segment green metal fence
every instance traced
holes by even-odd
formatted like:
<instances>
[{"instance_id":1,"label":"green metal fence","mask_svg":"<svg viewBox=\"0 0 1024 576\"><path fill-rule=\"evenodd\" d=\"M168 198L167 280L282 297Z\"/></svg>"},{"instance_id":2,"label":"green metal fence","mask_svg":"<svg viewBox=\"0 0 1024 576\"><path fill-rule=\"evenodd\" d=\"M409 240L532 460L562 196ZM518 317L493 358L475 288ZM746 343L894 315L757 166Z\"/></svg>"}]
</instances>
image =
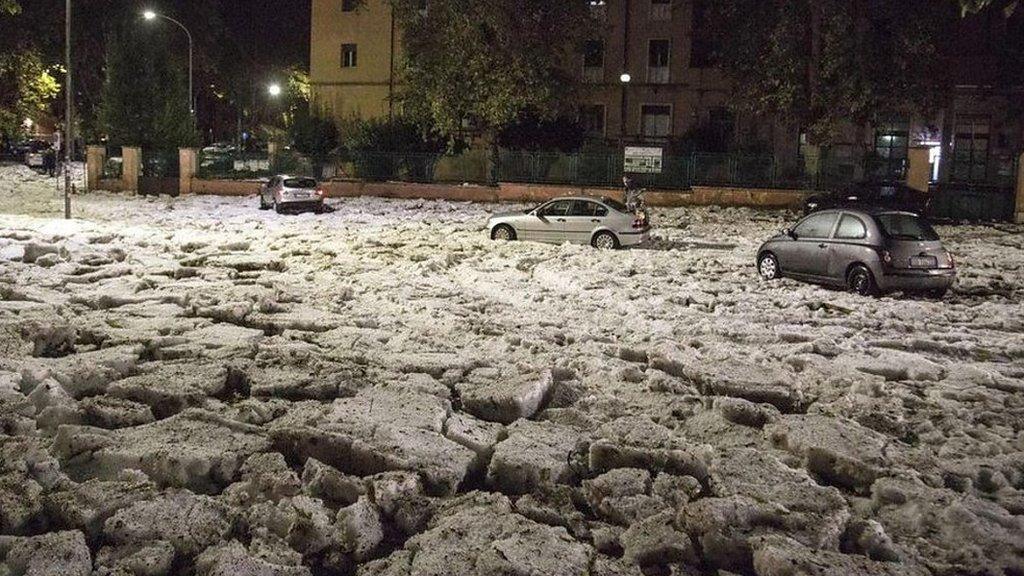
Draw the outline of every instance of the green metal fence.
<instances>
[{"instance_id":1,"label":"green metal fence","mask_svg":"<svg viewBox=\"0 0 1024 576\"><path fill-rule=\"evenodd\" d=\"M784 163L773 155L745 154L692 153L687 155L663 156L661 172L657 174L630 174L642 186L654 189L680 190L698 186L734 186L787 189L820 189L860 180L901 180L905 169L902 165L888 164L884 166L871 159L857 161L838 158L794 158ZM499 179L506 182L552 184L567 184L583 186L621 186L624 160L622 153L594 154L572 154L502 151L499 158Z\"/></svg>"}]
</instances>

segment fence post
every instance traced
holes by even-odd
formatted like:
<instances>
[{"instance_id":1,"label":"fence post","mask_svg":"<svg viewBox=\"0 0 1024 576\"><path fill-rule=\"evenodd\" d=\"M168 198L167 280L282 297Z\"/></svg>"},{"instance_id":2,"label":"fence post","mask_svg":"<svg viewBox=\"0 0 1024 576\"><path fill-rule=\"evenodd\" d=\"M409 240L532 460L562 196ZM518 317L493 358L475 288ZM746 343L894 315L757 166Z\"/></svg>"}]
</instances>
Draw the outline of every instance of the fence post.
<instances>
[{"instance_id":1,"label":"fence post","mask_svg":"<svg viewBox=\"0 0 1024 576\"><path fill-rule=\"evenodd\" d=\"M123 187L126 192L138 193L139 187L139 180L142 164L142 152L140 148L136 147L122 147L122 154L123 165L122 178Z\"/></svg>"},{"instance_id":2,"label":"fence post","mask_svg":"<svg viewBox=\"0 0 1024 576\"><path fill-rule=\"evenodd\" d=\"M87 191L99 190L99 181L102 175L104 165L106 161L106 146L88 146L86 158L87 168Z\"/></svg>"},{"instance_id":3,"label":"fence post","mask_svg":"<svg viewBox=\"0 0 1024 576\"><path fill-rule=\"evenodd\" d=\"M913 146L908 151L908 166L906 180L907 187L923 192L928 192L930 179L930 167L929 148L922 146Z\"/></svg>"},{"instance_id":4,"label":"fence post","mask_svg":"<svg viewBox=\"0 0 1024 576\"><path fill-rule=\"evenodd\" d=\"M197 150L193 148L179 148L179 195L186 195L192 193L192 181L196 174L197 162Z\"/></svg>"},{"instance_id":5,"label":"fence post","mask_svg":"<svg viewBox=\"0 0 1024 576\"><path fill-rule=\"evenodd\" d=\"M1018 157L1017 168L1016 194L1015 205L1015 221L1019 224L1024 224L1024 151Z\"/></svg>"}]
</instances>

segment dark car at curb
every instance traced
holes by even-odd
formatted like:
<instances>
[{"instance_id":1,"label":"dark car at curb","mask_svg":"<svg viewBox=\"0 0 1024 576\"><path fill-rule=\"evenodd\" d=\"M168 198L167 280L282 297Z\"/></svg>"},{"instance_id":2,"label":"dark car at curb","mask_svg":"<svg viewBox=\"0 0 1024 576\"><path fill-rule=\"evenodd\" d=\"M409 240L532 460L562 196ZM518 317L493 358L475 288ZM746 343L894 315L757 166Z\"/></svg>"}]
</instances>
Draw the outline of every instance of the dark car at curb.
<instances>
[{"instance_id":1,"label":"dark car at curb","mask_svg":"<svg viewBox=\"0 0 1024 576\"><path fill-rule=\"evenodd\" d=\"M846 288L863 295L897 291L926 293L934 297L942 297L956 281L956 268L952 255L944 248L936 232L924 218L913 213L882 208L868 209L838 209L819 211L805 217L792 229L785 230L762 245L757 252L758 273L765 281L783 277Z\"/></svg>"},{"instance_id":2,"label":"dark car at curb","mask_svg":"<svg viewBox=\"0 0 1024 576\"><path fill-rule=\"evenodd\" d=\"M821 210L845 208L883 208L925 215L930 207L931 195L908 186L901 182L861 182L838 189L809 196L804 202L803 207L805 215Z\"/></svg>"}]
</instances>

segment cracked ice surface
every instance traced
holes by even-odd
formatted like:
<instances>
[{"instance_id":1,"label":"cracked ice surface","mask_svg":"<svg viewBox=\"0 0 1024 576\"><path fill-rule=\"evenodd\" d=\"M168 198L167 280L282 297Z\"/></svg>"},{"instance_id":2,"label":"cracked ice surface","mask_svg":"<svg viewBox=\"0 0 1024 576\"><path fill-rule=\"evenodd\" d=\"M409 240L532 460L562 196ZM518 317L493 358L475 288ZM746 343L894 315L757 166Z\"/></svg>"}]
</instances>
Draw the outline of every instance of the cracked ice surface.
<instances>
[{"instance_id":1,"label":"cracked ice surface","mask_svg":"<svg viewBox=\"0 0 1024 576\"><path fill-rule=\"evenodd\" d=\"M334 201L335 213L284 217L257 210L254 198L144 198L102 193L74 198L76 220L64 222L53 183L17 167L0 167L0 574L195 575L686 574L1023 574L1024 542L1024 228L1012 226L939 227L961 266L960 283L943 302L901 296L870 299L789 281L759 283L751 261L760 240L791 223L791 215L735 209L658 210L655 240L645 249L605 253L583 247L490 242L481 227L488 214L508 206L364 198Z\"/></svg>"}]
</instances>

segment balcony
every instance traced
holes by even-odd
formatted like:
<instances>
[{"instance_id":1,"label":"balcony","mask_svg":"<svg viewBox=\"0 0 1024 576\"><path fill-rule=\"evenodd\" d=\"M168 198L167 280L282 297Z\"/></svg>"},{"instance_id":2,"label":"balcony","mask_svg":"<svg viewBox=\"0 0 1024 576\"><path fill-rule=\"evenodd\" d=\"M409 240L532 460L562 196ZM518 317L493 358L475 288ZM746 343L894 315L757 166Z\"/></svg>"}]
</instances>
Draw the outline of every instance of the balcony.
<instances>
[{"instance_id":1,"label":"balcony","mask_svg":"<svg viewBox=\"0 0 1024 576\"><path fill-rule=\"evenodd\" d=\"M672 18L672 4L669 2L662 3L655 2L651 3L649 19L652 21L670 21Z\"/></svg>"},{"instance_id":2,"label":"balcony","mask_svg":"<svg viewBox=\"0 0 1024 576\"><path fill-rule=\"evenodd\" d=\"M648 67L647 80L649 84L666 84L670 83L670 68L667 66L663 66L659 67Z\"/></svg>"}]
</instances>

